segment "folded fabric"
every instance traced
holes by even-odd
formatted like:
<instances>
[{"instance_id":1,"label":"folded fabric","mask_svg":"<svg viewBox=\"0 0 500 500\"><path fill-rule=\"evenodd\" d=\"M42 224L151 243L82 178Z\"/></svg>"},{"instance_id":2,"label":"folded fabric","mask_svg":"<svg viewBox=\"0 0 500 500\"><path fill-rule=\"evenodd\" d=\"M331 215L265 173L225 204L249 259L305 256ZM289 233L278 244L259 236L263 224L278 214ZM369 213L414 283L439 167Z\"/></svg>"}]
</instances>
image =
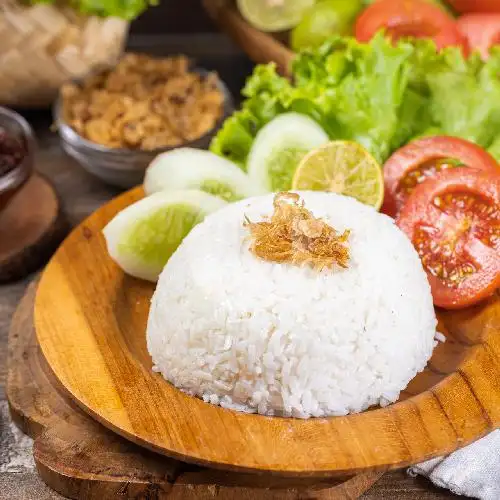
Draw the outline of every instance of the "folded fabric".
<instances>
[{"instance_id":1,"label":"folded fabric","mask_svg":"<svg viewBox=\"0 0 500 500\"><path fill-rule=\"evenodd\" d=\"M419 474L429 478L435 485L448 489L457 495L464 495L483 500L500 500L500 430L496 430L485 437L464 448L453 453L446 457L437 458L411 467L408 472L412 475Z\"/></svg>"}]
</instances>

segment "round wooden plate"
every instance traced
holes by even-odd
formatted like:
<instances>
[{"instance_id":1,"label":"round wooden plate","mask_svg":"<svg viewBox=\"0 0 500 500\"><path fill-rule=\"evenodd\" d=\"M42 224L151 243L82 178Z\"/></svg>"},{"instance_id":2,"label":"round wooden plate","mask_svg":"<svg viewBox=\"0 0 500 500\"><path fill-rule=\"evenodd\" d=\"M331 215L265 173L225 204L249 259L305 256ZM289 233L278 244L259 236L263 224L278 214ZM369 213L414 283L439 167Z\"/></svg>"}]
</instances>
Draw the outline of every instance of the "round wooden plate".
<instances>
[{"instance_id":1,"label":"round wooden plate","mask_svg":"<svg viewBox=\"0 0 500 500\"><path fill-rule=\"evenodd\" d=\"M145 340L145 327L153 284L127 277L109 258L101 230L116 213L142 196L142 190L138 188L120 196L88 218L65 241L48 265L41 279L35 306L35 324L41 349L54 373L73 399L101 423L134 442L169 456L210 466L250 472L270 471L276 474L320 476L353 474L363 470L401 467L452 451L482 436L500 424L500 299L498 295L479 307L452 313L439 313L441 330L448 340L437 347L427 369L411 382L399 401L391 406L344 417L305 420L276 418L242 414L207 404L178 390L152 371Z\"/></svg>"}]
</instances>

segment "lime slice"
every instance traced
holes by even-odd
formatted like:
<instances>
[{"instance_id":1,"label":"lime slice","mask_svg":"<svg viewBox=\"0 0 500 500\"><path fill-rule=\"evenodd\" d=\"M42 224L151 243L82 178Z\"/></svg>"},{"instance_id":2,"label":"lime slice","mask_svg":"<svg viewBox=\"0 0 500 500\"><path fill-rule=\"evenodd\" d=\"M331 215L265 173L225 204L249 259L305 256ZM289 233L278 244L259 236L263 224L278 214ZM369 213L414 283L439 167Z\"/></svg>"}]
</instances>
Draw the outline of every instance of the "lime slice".
<instances>
[{"instance_id":1,"label":"lime slice","mask_svg":"<svg viewBox=\"0 0 500 500\"><path fill-rule=\"evenodd\" d=\"M307 11L300 22L293 30L290 37L291 47L295 52L308 47L316 47L322 44L325 40L333 35L351 35L354 23L357 16L363 7L361 0L323 0Z\"/></svg>"},{"instance_id":2,"label":"lime slice","mask_svg":"<svg viewBox=\"0 0 500 500\"><path fill-rule=\"evenodd\" d=\"M194 189L203 191L221 198L229 202L236 201L263 193L242 170L233 163L208 151L191 148L178 148L158 155L149 166L146 171L144 186L147 195L160 191L190 190Z\"/></svg>"},{"instance_id":3,"label":"lime slice","mask_svg":"<svg viewBox=\"0 0 500 500\"><path fill-rule=\"evenodd\" d=\"M383 202L384 188L382 169L376 160L360 145L354 142L346 141L333 141L317 149L305 156L296 171L291 185L294 190L305 190L333 192L352 197L365 204L370 205L378 210Z\"/></svg>"},{"instance_id":4,"label":"lime slice","mask_svg":"<svg viewBox=\"0 0 500 500\"><path fill-rule=\"evenodd\" d=\"M287 30L297 25L306 11L315 4L315 0L237 0L237 5L242 16L253 26L260 30L268 32Z\"/></svg>"},{"instance_id":5,"label":"lime slice","mask_svg":"<svg viewBox=\"0 0 500 500\"><path fill-rule=\"evenodd\" d=\"M106 226L103 230L107 245L109 255L125 272L135 277L155 282L170 257L193 227L204 219L206 215L223 207L228 203L216 197L200 191L158 192L129 206L117 214Z\"/></svg>"},{"instance_id":6,"label":"lime slice","mask_svg":"<svg viewBox=\"0 0 500 500\"><path fill-rule=\"evenodd\" d=\"M317 147L328 142L328 136L321 126L307 116L298 113L290 112L278 116L265 125L257 134L249 154L247 162L247 169L249 178L264 191L276 192L290 190L294 173L301 160L308 152Z\"/></svg>"}]
</instances>

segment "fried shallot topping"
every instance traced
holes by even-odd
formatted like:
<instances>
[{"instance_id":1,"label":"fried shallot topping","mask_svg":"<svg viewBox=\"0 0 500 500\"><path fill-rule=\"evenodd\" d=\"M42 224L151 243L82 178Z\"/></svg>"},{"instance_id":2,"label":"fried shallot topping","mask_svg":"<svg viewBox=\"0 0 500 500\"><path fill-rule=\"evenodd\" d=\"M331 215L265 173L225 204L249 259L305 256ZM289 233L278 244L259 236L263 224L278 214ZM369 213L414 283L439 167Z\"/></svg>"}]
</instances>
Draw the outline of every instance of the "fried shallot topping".
<instances>
[{"instance_id":1,"label":"fried shallot topping","mask_svg":"<svg viewBox=\"0 0 500 500\"><path fill-rule=\"evenodd\" d=\"M335 264L346 269L350 258L347 242L350 233L349 229L340 234L325 222L317 218L305 207L298 194L286 192L275 194L274 203L274 212L270 218L261 222L251 222L246 216L244 224L250 231L251 244L250 251L256 256L268 261L280 263L288 263L299 266L309 265L318 271L325 269L332 269Z\"/></svg>"}]
</instances>

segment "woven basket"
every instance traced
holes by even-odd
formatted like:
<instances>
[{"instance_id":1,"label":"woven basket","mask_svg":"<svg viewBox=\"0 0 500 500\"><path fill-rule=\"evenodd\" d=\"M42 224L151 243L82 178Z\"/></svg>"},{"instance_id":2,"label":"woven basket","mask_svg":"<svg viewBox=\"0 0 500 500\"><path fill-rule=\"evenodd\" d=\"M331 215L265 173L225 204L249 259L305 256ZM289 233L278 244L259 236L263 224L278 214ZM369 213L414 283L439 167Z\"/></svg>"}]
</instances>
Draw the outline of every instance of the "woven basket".
<instances>
[{"instance_id":1,"label":"woven basket","mask_svg":"<svg viewBox=\"0 0 500 500\"><path fill-rule=\"evenodd\" d=\"M30 7L23 7L10 0L0 0L0 104L28 108L39 108L49 106L54 99L61 84L70 79L80 78L100 66L113 64L122 53L128 31L129 23L121 19L78 16L72 9L42 4Z\"/></svg>"}]
</instances>

